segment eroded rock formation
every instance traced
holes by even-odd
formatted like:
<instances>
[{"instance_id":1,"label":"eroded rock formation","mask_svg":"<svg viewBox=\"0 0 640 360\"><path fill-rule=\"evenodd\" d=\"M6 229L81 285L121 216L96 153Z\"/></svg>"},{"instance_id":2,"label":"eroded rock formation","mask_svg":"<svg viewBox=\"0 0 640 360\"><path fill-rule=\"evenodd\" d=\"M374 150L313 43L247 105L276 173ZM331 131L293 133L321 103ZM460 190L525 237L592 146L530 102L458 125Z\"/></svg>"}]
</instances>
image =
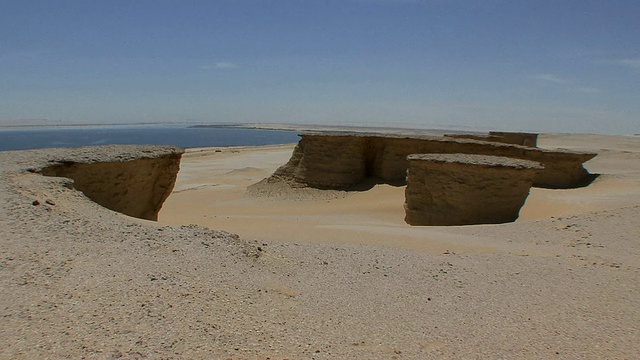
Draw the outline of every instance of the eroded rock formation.
<instances>
[{"instance_id":1,"label":"eroded rock formation","mask_svg":"<svg viewBox=\"0 0 640 360\"><path fill-rule=\"evenodd\" d=\"M511 144L521 145L531 147L536 147L537 143L538 133L512 132L504 132L490 131L489 136L497 140L495 141Z\"/></svg>"},{"instance_id":2,"label":"eroded rock formation","mask_svg":"<svg viewBox=\"0 0 640 360\"><path fill-rule=\"evenodd\" d=\"M570 188L579 186L588 178L589 174L582 164L597 155L593 153L579 152L564 150L550 150L500 143L473 140L426 136L407 136L375 134L327 132L328 133L303 133L300 140L289 161L275 172L273 176L289 178L312 187L325 188L338 188L356 185L368 177L376 177L386 182L393 183L404 182L408 165L407 156L413 154L449 154L456 153L498 156L534 161L544 165L544 170L539 172L534 180L534 186L550 188Z\"/></svg>"},{"instance_id":3,"label":"eroded rock formation","mask_svg":"<svg viewBox=\"0 0 640 360\"><path fill-rule=\"evenodd\" d=\"M423 155L417 154L408 156L407 186L405 192L405 221L411 225L445 226L456 225L487 224L511 222L516 220L527 197L537 171L542 170L542 166L537 162L502 157L461 154L435 154Z\"/></svg>"},{"instance_id":4,"label":"eroded rock formation","mask_svg":"<svg viewBox=\"0 0 640 360\"><path fill-rule=\"evenodd\" d=\"M460 139L468 139L484 141L495 142L533 147L537 147L537 142L538 134L534 133L514 132L504 132L490 131L488 135L459 134L445 134L445 137L448 137Z\"/></svg>"},{"instance_id":5,"label":"eroded rock formation","mask_svg":"<svg viewBox=\"0 0 640 360\"><path fill-rule=\"evenodd\" d=\"M150 220L156 220L162 205L174 187L183 150L175 147L159 146L106 146L102 147L80 148L67 151L64 159L56 159L53 165L34 170L46 176L61 177L72 179L71 187L82 192L93 201L107 208L134 217Z\"/></svg>"}]
</instances>

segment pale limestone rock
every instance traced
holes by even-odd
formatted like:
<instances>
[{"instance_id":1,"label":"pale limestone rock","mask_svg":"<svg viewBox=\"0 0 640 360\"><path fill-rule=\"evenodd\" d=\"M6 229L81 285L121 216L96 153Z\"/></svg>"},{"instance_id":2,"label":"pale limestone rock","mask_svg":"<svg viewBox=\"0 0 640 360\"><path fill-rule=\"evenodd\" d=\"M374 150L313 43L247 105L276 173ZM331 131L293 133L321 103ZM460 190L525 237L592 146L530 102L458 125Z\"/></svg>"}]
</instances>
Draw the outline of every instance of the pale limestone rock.
<instances>
[{"instance_id":1,"label":"pale limestone rock","mask_svg":"<svg viewBox=\"0 0 640 360\"><path fill-rule=\"evenodd\" d=\"M549 150L516 145L474 140L427 136L409 136L338 132L304 133L289 162L277 170L273 175L295 180L300 183L319 188L342 188L360 184L366 177L375 177L387 183L404 183L408 163L407 156L413 154L447 154L456 153L498 156L535 161L544 165L544 169L537 174L533 186L548 188L571 188L583 185L590 175L583 166L584 162L596 156L594 153L578 152L561 149Z\"/></svg>"},{"instance_id":2,"label":"pale limestone rock","mask_svg":"<svg viewBox=\"0 0 640 360\"><path fill-rule=\"evenodd\" d=\"M409 167L407 173L407 186L405 192L405 221L411 225L441 226L502 223L511 222L517 219L519 212L527 197L535 175L543 167L535 162L501 157L463 154L409 155Z\"/></svg>"},{"instance_id":3,"label":"pale limestone rock","mask_svg":"<svg viewBox=\"0 0 640 360\"><path fill-rule=\"evenodd\" d=\"M180 161L183 150L175 147L159 146L107 146L72 149L66 151L52 150L52 154L60 151L61 157L54 160L53 164L36 170L46 176L69 178L74 181L67 186L80 191L93 201L109 209L134 217L150 220L156 220L162 205L173 189L179 168Z\"/></svg>"},{"instance_id":4,"label":"pale limestone rock","mask_svg":"<svg viewBox=\"0 0 640 360\"><path fill-rule=\"evenodd\" d=\"M462 134L445 134L446 137L461 139L467 139L501 143L518 145L530 147L537 147L537 142L538 134L534 133L516 132L504 132L490 131L488 135Z\"/></svg>"}]
</instances>

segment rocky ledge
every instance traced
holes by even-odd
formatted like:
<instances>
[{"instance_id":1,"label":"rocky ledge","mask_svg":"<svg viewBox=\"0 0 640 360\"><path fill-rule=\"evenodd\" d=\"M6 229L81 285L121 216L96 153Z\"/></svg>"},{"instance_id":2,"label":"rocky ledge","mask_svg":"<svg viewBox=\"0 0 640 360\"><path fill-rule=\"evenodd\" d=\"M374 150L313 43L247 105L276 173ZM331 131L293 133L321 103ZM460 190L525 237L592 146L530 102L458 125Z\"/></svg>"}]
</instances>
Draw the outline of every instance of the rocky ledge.
<instances>
[{"instance_id":1,"label":"rocky ledge","mask_svg":"<svg viewBox=\"0 0 640 360\"><path fill-rule=\"evenodd\" d=\"M445 134L445 137L464 139L468 139L502 143L526 146L529 147L537 147L537 143L538 133L512 132L503 132L491 131L486 135L462 134Z\"/></svg>"},{"instance_id":2,"label":"rocky ledge","mask_svg":"<svg viewBox=\"0 0 640 360\"><path fill-rule=\"evenodd\" d=\"M49 149L18 152L7 152L2 155L13 155L18 161L16 171L21 172L20 165L29 161L28 172L57 178L61 185L81 192L96 203L112 210L141 219L156 220L162 205L173 189L177 175L183 150L177 147L165 146L136 146L116 145L112 146L87 147L68 149Z\"/></svg>"},{"instance_id":3,"label":"rocky ledge","mask_svg":"<svg viewBox=\"0 0 640 360\"><path fill-rule=\"evenodd\" d=\"M411 225L443 226L502 223L515 221L528 195L535 176L543 167L538 163L531 161L491 156L460 154L439 154L437 155L410 155L405 194L405 221Z\"/></svg>"},{"instance_id":4,"label":"rocky ledge","mask_svg":"<svg viewBox=\"0 0 640 360\"><path fill-rule=\"evenodd\" d=\"M375 177L389 183L404 183L408 166L407 156L414 154L449 154L456 153L506 157L537 162L544 165L544 169L538 172L533 182L534 186L548 188L571 188L583 185L589 178L589 174L582 164L595 156L596 153L578 152L561 149L549 150L523 146L484 141L428 136L410 136L340 132L327 132L325 133L303 133L300 140L289 161L274 173L275 177L288 178L312 187L323 188L343 188L359 184L369 177Z\"/></svg>"}]
</instances>

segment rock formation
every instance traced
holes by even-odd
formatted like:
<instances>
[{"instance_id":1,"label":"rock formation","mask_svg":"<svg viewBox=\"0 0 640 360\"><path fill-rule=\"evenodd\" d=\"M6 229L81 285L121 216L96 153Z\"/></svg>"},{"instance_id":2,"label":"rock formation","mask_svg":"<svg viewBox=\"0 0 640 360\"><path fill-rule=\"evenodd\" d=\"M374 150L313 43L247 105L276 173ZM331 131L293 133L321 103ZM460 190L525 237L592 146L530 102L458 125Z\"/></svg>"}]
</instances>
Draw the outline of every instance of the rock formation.
<instances>
[{"instance_id":1,"label":"rock formation","mask_svg":"<svg viewBox=\"0 0 640 360\"><path fill-rule=\"evenodd\" d=\"M109 209L134 217L150 220L156 220L162 205L173 189L179 168L180 161L183 150L175 147L159 146L105 146L103 147L79 148L64 153L66 157L59 159L55 159L52 165L33 170L47 176L68 178L74 181L67 186L82 192L93 201Z\"/></svg>"},{"instance_id":2,"label":"rock formation","mask_svg":"<svg viewBox=\"0 0 640 360\"><path fill-rule=\"evenodd\" d=\"M590 176L582 164L597 154L564 150L550 150L484 141L427 136L406 136L378 134L328 132L326 133L302 133L300 141L288 163L284 165L275 172L273 176L289 178L312 187L323 188L342 188L358 184L368 177L376 177L388 183L400 183L405 181L408 164L407 156L413 154L447 154L456 153L501 156L538 162L544 165L544 169L538 173L534 181L534 186L550 188L570 188L579 186Z\"/></svg>"},{"instance_id":3,"label":"rock formation","mask_svg":"<svg viewBox=\"0 0 640 360\"><path fill-rule=\"evenodd\" d=\"M534 133L514 132L504 132L490 131L488 135L459 134L445 134L446 137L461 139L468 139L484 141L495 142L533 147L537 147L537 140L538 134Z\"/></svg>"},{"instance_id":4,"label":"rock formation","mask_svg":"<svg viewBox=\"0 0 640 360\"><path fill-rule=\"evenodd\" d=\"M489 136L496 140L494 141L500 142L531 147L536 147L537 143L538 133L512 132L504 132L490 131Z\"/></svg>"},{"instance_id":5,"label":"rock formation","mask_svg":"<svg viewBox=\"0 0 640 360\"><path fill-rule=\"evenodd\" d=\"M367 138L358 136L352 137L334 136L318 136L302 134L302 139L296 147L289 162L277 170L275 174L293 178L314 187L340 188L356 184L368 176L368 163L367 158L369 142Z\"/></svg>"},{"instance_id":6,"label":"rock formation","mask_svg":"<svg viewBox=\"0 0 640 360\"><path fill-rule=\"evenodd\" d=\"M502 223L515 221L528 195L535 175L543 167L537 162L502 157L460 154L421 155L417 154L408 156L407 186L405 192L405 221L411 225L441 226Z\"/></svg>"}]
</instances>

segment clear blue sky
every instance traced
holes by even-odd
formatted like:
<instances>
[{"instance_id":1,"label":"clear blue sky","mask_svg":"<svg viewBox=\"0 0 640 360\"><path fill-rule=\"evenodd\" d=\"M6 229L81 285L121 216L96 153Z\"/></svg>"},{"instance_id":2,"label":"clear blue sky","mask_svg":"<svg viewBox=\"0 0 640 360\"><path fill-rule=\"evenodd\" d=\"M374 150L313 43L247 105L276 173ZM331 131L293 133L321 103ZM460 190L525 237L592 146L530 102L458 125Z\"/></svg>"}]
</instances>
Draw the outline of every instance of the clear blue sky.
<instances>
[{"instance_id":1,"label":"clear blue sky","mask_svg":"<svg viewBox=\"0 0 640 360\"><path fill-rule=\"evenodd\" d=\"M53 121L118 123L160 121L277 122L357 125L361 124L472 127L487 129L640 134L640 0L484 0L216 0L206 1L96 0L60 1L0 0L0 124L29 119L49 119Z\"/></svg>"}]
</instances>

